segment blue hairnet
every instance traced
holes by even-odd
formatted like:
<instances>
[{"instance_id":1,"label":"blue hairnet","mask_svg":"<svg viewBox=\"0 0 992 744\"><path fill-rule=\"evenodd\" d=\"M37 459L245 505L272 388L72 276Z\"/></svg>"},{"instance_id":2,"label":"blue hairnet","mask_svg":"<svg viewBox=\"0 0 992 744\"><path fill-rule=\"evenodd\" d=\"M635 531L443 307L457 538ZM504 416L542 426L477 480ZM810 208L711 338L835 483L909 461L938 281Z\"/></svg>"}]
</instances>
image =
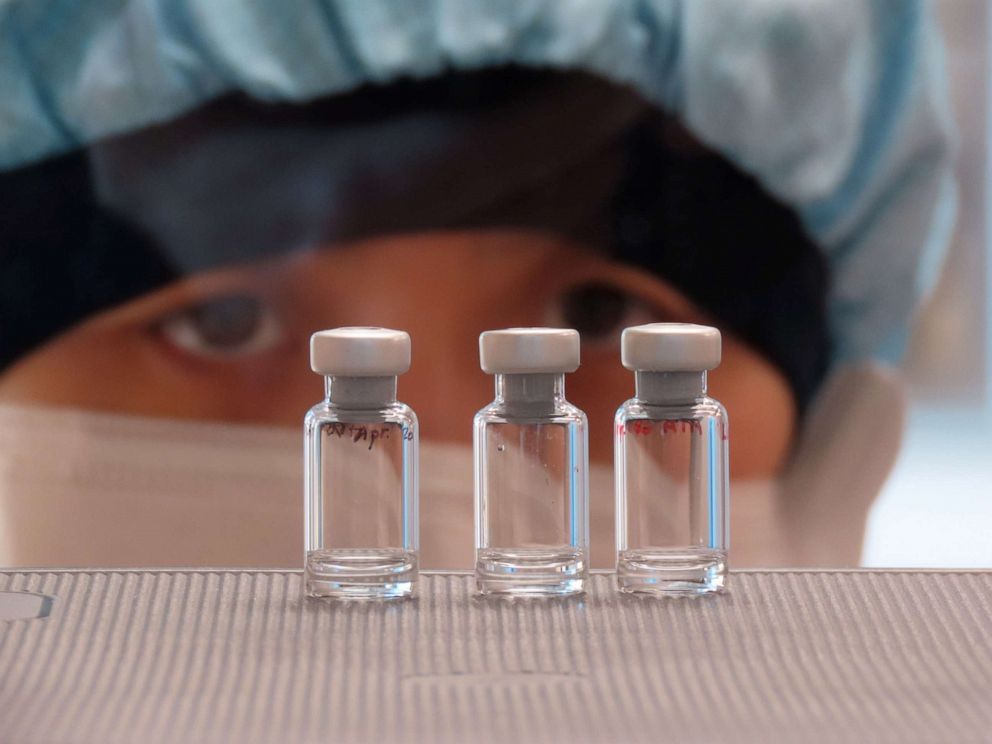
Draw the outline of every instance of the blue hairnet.
<instances>
[{"instance_id":1,"label":"blue hairnet","mask_svg":"<svg viewBox=\"0 0 992 744\"><path fill-rule=\"evenodd\" d=\"M224 92L239 91L263 100L300 101L406 76L428 77L450 69L473 69L509 63L584 70L635 87L649 100L679 116L698 138L758 178L769 191L791 206L830 260L833 279L830 312L838 360L871 356L895 360L903 350L912 309L934 280L953 221L955 194L950 155L950 126L941 52L930 7L915 0L411 0L0 0L0 169L20 165L112 135L172 118Z\"/></svg>"}]
</instances>

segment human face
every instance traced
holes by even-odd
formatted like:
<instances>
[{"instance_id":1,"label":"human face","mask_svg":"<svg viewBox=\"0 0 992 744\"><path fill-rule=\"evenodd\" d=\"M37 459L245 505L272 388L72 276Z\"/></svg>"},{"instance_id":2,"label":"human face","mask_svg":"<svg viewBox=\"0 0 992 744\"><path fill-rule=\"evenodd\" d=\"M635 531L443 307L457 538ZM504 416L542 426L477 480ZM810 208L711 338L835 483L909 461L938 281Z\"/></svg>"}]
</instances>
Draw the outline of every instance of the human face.
<instances>
[{"instance_id":1,"label":"human face","mask_svg":"<svg viewBox=\"0 0 992 744\"><path fill-rule=\"evenodd\" d=\"M577 326L582 335L582 367L567 379L567 396L590 416L590 459L604 464L612 461L612 418L617 405L632 394L632 375L619 364L619 334L624 326L653 321L714 322L672 286L642 270L616 263L594 250L536 231L497 229L384 236L353 243L300 252L278 260L195 275L81 323L32 353L0 376L0 400L162 417L297 426L303 413L319 396L321 387L307 365L308 336L317 329L347 325L375 325L408 330L413 342L413 365L399 385L400 397L420 413L424 440L469 444L472 415L492 398L492 381L478 368L477 337L482 330L515 326ZM787 456L795 427L795 406L784 376L749 346L725 333L723 363L710 376L710 392L725 404L735 425L730 467L736 478L756 478L776 474ZM585 293L585 310L576 316L576 293ZM609 299L599 311L597 295Z\"/></svg>"}]
</instances>

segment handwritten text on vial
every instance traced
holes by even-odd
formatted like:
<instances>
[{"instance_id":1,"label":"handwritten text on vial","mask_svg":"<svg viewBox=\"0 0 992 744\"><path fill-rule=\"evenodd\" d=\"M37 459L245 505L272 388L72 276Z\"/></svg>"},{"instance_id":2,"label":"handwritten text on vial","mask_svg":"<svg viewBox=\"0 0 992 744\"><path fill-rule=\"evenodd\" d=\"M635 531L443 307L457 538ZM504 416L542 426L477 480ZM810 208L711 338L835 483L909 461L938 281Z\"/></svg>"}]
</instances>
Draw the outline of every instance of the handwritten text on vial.
<instances>
[{"instance_id":1,"label":"handwritten text on vial","mask_svg":"<svg viewBox=\"0 0 992 744\"><path fill-rule=\"evenodd\" d=\"M371 450L377 441L390 438L393 427L384 425L380 426L372 426L338 423L327 424L326 431L328 435L340 438L347 436L353 442L368 442L367 450ZM413 428L402 428L402 435L404 440L412 440L414 435Z\"/></svg>"},{"instance_id":2,"label":"handwritten text on vial","mask_svg":"<svg viewBox=\"0 0 992 744\"><path fill-rule=\"evenodd\" d=\"M653 434L663 436L667 434L684 433L692 432L701 435L703 434L702 422L698 420L686 419L688 420L665 420L654 423L642 420L633 420L617 426L618 433L622 435L628 433L638 436L647 436ZM720 435L723 440L729 439L725 422L720 421Z\"/></svg>"}]
</instances>

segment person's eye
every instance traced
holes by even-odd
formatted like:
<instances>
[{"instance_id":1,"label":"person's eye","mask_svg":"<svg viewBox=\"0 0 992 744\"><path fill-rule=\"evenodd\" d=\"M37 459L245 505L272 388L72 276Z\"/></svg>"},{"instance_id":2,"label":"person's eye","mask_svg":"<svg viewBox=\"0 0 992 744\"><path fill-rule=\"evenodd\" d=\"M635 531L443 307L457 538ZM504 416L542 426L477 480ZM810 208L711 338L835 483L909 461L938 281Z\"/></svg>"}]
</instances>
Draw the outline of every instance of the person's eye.
<instances>
[{"instance_id":1,"label":"person's eye","mask_svg":"<svg viewBox=\"0 0 992 744\"><path fill-rule=\"evenodd\" d=\"M190 355L213 359L233 359L262 353L274 347L283 338L283 331L277 317L262 298L246 295L231 295L205 301L169 315L159 323L157 329L164 341Z\"/></svg>"},{"instance_id":2,"label":"person's eye","mask_svg":"<svg viewBox=\"0 0 992 744\"><path fill-rule=\"evenodd\" d=\"M573 328L579 332L583 343L618 340L620 332L628 326L658 321L657 313L652 313L643 301L618 286L593 280L570 288L561 294L552 308L552 325Z\"/></svg>"}]
</instances>

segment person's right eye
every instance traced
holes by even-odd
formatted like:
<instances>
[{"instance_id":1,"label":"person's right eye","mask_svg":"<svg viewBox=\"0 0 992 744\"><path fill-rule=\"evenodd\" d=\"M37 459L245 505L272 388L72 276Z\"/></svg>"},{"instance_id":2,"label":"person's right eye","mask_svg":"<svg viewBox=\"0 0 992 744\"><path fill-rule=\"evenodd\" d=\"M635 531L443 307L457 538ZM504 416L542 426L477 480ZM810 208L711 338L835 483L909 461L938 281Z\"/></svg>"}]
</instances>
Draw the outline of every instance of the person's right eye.
<instances>
[{"instance_id":1,"label":"person's right eye","mask_svg":"<svg viewBox=\"0 0 992 744\"><path fill-rule=\"evenodd\" d=\"M158 322L155 328L164 342L189 355L216 360L230 360L259 354L269 350L281 341L284 335L283 330L275 313L261 297L235 294L210 299L175 312Z\"/></svg>"}]
</instances>

